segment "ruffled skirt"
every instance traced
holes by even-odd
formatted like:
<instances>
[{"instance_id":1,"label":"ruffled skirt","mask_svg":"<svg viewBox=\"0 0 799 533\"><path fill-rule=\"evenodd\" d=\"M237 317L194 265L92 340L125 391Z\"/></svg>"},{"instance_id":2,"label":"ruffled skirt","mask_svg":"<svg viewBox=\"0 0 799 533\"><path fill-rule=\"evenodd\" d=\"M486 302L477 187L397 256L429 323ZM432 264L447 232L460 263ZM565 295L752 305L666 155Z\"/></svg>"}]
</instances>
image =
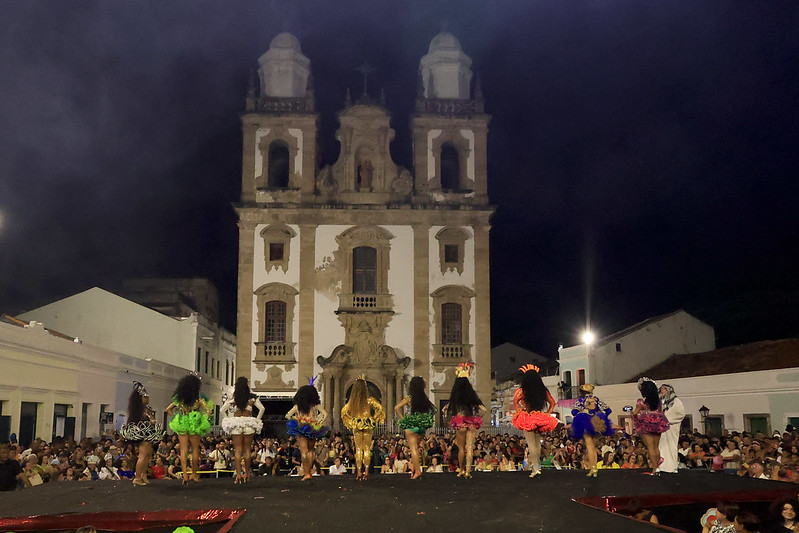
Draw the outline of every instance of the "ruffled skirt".
<instances>
[{"instance_id":1,"label":"ruffled skirt","mask_svg":"<svg viewBox=\"0 0 799 533\"><path fill-rule=\"evenodd\" d=\"M636 432L640 434L646 433L653 434L661 434L669 430L670 425L666 416L662 412L652 411L641 411L635 416L633 420Z\"/></svg>"},{"instance_id":2,"label":"ruffled skirt","mask_svg":"<svg viewBox=\"0 0 799 533\"><path fill-rule=\"evenodd\" d=\"M354 417L351 421L347 426L348 429L352 431L366 431L374 429L377 426L378 422L375 418L371 417Z\"/></svg>"},{"instance_id":3,"label":"ruffled skirt","mask_svg":"<svg viewBox=\"0 0 799 533\"><path fill-rule=\"evenodd\" d=\"M522 431L532 431L541 433L553 431L559 423L558 419L546 413L535 411L530 412L524 411L517 411L512 418L512 424L518 429Z\"/></svg>"},{"instance_id":4,"label":"ruffled skirt","mask_svg":"<svg viewBox=\"0 0 799 533\"><path fill-rule=\"evenodd\" d=\"M399 427L404 430L408 430L414 433L422 435L431 427L435 424L435 419L433 413L410 413L401 418L398 422Z\"/></svg>"},{"instance_id":5,"label":"ruffled skirt","mask_svg":"<svg viewBox=\"0 0 799 533\"><path fill-rule=\"evenodd\" d=\"M457 414L450 419L450 427L455 430L464 429L479 429L482 427L483 421L482 417L478 416L465 416L461 414Z\"/></svg>"},{"instance_id":6,"label":"ruffled skirt","mask_svg":"<svg viewBox=\"0 0 799 533\"><path fill-rule=\"evenodd\" d=\"M160 424L155 423L145 420L135 423L128 423L122 426L119 432L122 439L128 442L145 442L156 443L161 441L165 434L164 430Z\"/></svg>"},{"instance_id":7,"label":"ruffled skirt","mask_svg":"<svg viewBox=\"0 0 799 533\"><path fill-rule=\"evenodd\" d=\"M242 416L235 416L222 419L221 424L222 429L229 435L236 434L259 434L264 426L262 420L254 417Z\"/></svg>"},{"instance_id":8,"label":"ruffled skirt","mask_svg":"<svg viewBox=\"0 0 799 533\"><path fill-rule=\"evenodd\" d=\"M605 435L610 436L614 434L611 422L604 413L600 411L593 415L586 413L579 413L573 417L571 428L574 440L581 440L585 434L593 436Z\"/></svg>"},{"instance_id":9,"label":"ruffled skirt","mask_svg":"<svg viewBox=\"0 0 799 533\"><path fill-rule=\"evenodd\" d=\"M324 437L328 432L328 428L319 423L311 417L300 416L300 417L288 420L287 425L287 432L289 436L296 437L305 437L309 439L316 439Z\"/></svg>"},{"instance_id":10,"label":"ruffled skirt","mask_svg":"<svg viewBox=\"0 0 799 533\"><path fill-rule=\"evenodd\" d=\"M187 414L179 413L173 418L169 425L172 430L179 435L184 434L205 436L210 430L211 426L209 418L207 414L196 411L192 411Z\"/></svg>"}]
</instances>

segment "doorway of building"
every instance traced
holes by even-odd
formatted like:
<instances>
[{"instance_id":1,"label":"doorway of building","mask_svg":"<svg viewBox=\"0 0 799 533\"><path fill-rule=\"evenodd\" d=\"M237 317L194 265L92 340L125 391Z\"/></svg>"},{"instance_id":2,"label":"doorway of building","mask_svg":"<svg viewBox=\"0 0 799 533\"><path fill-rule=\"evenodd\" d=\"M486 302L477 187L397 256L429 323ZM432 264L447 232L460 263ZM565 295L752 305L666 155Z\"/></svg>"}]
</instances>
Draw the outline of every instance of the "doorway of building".
<instances>
[{"instance_id":1,"label":"doorway of building","mask_svg":"<svg viewBox=\"0 0 799 533\"><path fill-rule=\"evenodd\" d=\"M723 422L723 415L708 415L705 421L705 430L707 435L713 437L721 437L724 427Z\"/></svg>"},{"instance_id":2,"label":"doorway of building","mask_svg":"<svg viewBox=\"0 0 799 533\"><path fill-rule=\"evenodd\" d=\"M38 403L34 402L22 402L20 412L20 425L19 442L23 449L28 448L35 437L36 427L37 421Z\"/></svg>"},{"instance_id":3,"label":"doorway of building","mask_svg":"<svg viewBox=\"0 0 799 533\"><path fill-rule=\"evenodd\" d=\"M761 434L762 436L766 436L770 434L770 415L766 414L748 414L744 415L745 423L745 428L750 434L754 435Z\"/></svg>"}]
</instances>

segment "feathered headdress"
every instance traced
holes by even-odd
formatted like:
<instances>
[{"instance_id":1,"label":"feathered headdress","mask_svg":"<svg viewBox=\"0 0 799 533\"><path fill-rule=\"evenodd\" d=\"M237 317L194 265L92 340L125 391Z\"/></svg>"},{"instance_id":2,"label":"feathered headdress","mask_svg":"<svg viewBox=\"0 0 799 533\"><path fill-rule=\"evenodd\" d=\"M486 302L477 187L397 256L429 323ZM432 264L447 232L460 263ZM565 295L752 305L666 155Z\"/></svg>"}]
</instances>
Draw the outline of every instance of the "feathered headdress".
<instances>
[{"instance_id":1,"label":"feathered headdress","mask_svg":"<svg viewBox=\"0 0 799 533\"><path fill-rule=\"evenodd\" d=\"M144 386L141 382L137 381L133 381L133 387L134 391L138 393L141 397L149 396Z\"/></svg>"},{"instance_id":2,"label":"feathered headdress","mask_svg":"<svg viewBox=\"0 0 799 533\"><path fill-rule=\"evenodd\" d=\"M457 366L455 373L457 378L464 377L469 378L474 368L474 362L470 362L462 363Z\"/></svg>"},{"instance_id":3,"label":"feathered headdress","mask_svg":"<svg viewBox=\"0 0 799 533\"><path fill-rule=\"evenodd\" d=\"M523 373L525 373L529 371L534 371L538 373L540 370L538 366L531 364L527 364L523 366L518 369Z\"/></svg>"},{"instance_id":4,"label":"feathered headdress","mask_svg":"<svg viewBox=\"0 0 799 533\"><path fill-rule=\"evenodd\" d=\"M308 385L313 386L315 386L315 381L317 380L318 376L318 375L316 376L306 378L308 379Z\"/></svg>"},{"instance_id":5,"label":"feathered headdress","mask_svg":"<svg viewBox=\"0 0 799 533\"><path fill-rule=\"evenodd\" d=\"M366 377L363 373L356 378L357 380L361 380L366 381Z\"/></svg>"},{"instance_id":6,"label":"feathered headdress","mask_svg":"<svg viewBox=\"0 0 799 533\"><path fill-rule=\"evenodd\" d=\"M643 377L638 380L637 384L639 389L643 382L651 382L655 384L657 386L656 382L653 380L647 377Z\"/></svg>"}]
</instances>

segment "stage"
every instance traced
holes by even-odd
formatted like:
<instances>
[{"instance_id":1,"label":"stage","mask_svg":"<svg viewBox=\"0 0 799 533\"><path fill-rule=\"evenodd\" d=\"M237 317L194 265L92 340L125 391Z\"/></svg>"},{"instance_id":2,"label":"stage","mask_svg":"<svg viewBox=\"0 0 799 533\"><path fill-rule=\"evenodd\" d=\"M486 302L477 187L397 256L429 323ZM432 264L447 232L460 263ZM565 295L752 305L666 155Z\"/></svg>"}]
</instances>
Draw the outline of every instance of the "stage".
<instances>
[{"instance_id":1,"label":"stage","mask_svg":"<svg viewBox=\"0 0 799 533\"><path fill-rule=\"evenodd\" d=\"M657 477L643 475L640 471L602 470L597 478L586 478L584 471L549 471L532 480L524 472L474 473L473 480L461 479L452 474L427 474L420 480L411 480L405 475L372 475L367 482L357 482L352 475L318 477L303 483L296 477L259 477L245 485L233 485L232 478L209 479L183 488L178 481L154 480L149 487L134 487L129 481L61 482L8 493L0 493L0 514L3 518L71 513L130 512L172 511L245 510L237 519L193 528L198 531L220 531L224 527L233 532L278 531L395 531L413 529L430 532L451 531L461 527L465 531L517 531L572 532L579 529L592 532L654 532L675 529L661 528L599 509L618 509L626 513L641 503L651 509L666 504L707 501L686 507L663 509L662 515L688 523L687 531L697 531L700 515L718 499L771 502L782 494L796 496L799 486L786 483L749 479L705 472L685 472ZM3 531L23 531L0 522ZM757 510L764 509L767 503L754 504ZM150 531L172 531L164 528Z\"/></svg>"}]
</instances>

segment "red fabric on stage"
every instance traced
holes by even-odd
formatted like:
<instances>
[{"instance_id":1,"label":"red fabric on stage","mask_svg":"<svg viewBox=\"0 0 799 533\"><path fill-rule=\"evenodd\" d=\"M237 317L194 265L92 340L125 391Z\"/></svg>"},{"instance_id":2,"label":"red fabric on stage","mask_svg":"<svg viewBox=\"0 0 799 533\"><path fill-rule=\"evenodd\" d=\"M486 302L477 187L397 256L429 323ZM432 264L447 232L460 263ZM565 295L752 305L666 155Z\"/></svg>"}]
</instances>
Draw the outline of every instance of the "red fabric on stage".
<instances>
[{"instance_id":1,"label":"red fabric on stage","mask_svg":"<svg viewBox=\"0 0 799 533\"><path fill-rule=\"evenodd\" d=\"M92 525L99 530L114 531L139 531L151 528L199 525L218 522L228 522L218 532L223 533L229 531L235 521L245 513L247 509L208 509L204 510L177 510L118 512L114 511L94 513L29 516L21 517L0 517L0 530L29 531L76 529L88 525Z\"/></svg>"}]
</instances>

